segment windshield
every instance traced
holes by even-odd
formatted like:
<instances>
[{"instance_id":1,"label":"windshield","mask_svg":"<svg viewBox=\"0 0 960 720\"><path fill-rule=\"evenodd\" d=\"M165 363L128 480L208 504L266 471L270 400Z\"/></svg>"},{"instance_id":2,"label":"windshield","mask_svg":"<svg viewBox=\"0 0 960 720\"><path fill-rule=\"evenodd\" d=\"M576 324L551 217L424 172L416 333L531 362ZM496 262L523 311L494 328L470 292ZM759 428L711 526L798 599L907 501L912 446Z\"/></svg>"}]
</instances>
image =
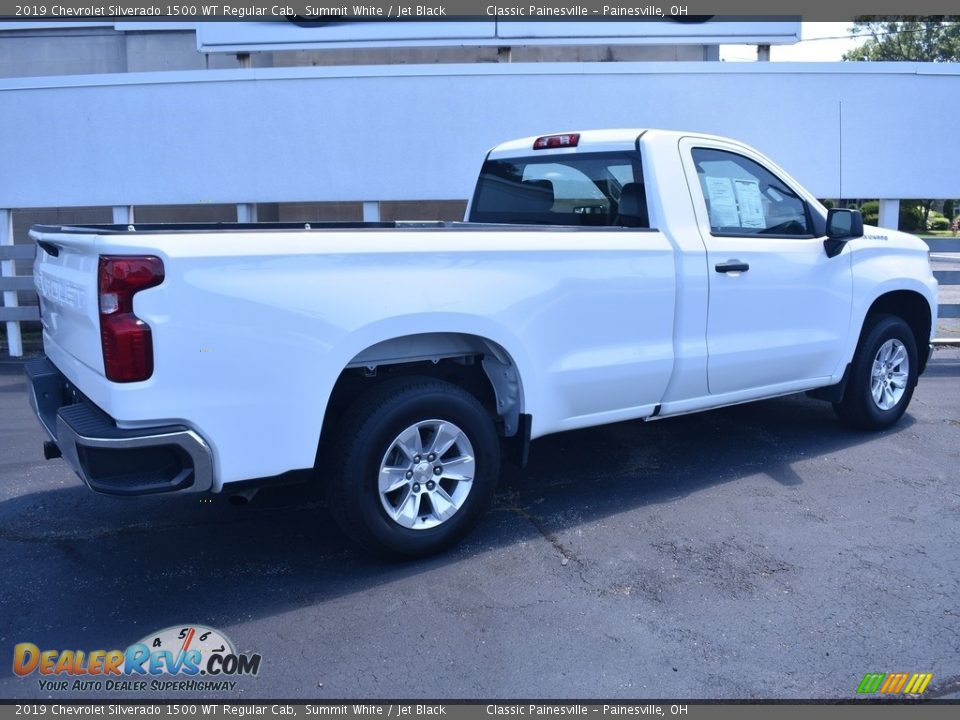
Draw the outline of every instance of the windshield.
<instances>
[{"instance_id":1,"label":"windshield","mask_svg":"<svg viewBox=\"0 0 960 720\"><path fill-rule=\"evenodd\" d=\"M469 218L471 222L527 224L648 227L647 206L639 155L628 153L595 153L558 155L486 161L482 169Z\"/></svg>"}]
</instances>

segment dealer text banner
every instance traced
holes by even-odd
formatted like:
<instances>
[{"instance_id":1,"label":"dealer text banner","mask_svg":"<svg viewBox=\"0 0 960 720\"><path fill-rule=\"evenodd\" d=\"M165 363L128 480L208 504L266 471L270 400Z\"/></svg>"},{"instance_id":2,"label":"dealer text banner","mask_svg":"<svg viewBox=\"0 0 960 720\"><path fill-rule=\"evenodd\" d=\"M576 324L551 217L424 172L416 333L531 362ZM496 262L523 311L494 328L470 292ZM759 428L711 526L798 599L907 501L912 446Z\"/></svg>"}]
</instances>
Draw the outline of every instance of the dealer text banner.
<instances>
[{"instance_id":1,"label":"dealer text banner","mask_svg":"<svg viewBox=\"0 0 960 720\"><path fill-rule=\"evenodd\" d=\"M842 705L774 703L776 708L764 703L738 704L689 701L639 702L610 701L605 703L572 701L556 702L430 702L358 703L340 702L309 704L277 703L222 703L200 700L185 700L174 703L17 703L0 705L0 720L32 717L51 718L122 718L143 717L185 720L202 717L229 720L237 718L270 718L276 720L326 720L331 717L346 720L368 720L372 718L431 720L442 717L452 720L494 720L499 717L532 720L548 718L584 718L607 719L670 718L704 720L767 720L774 712L779 720L804 720L815 717L819 720L891 720L902 717L923 720L938 720L955 717L956 707L953 703L894 704L859 703Z\"/></svg>"},{"instance_id":2,"label":"dealer text banner","mask_svg":"<svg viewBox=\"0 0 960 720\"><path fill-rule=\"evenodd\" d=\"M675 0L671 2L597 2L593 0L542 0L532 3L494 2L490 0L431 0L421 3L373 0L353 4L324 0L284 2L248 0L226 3L169 4L164 2L109 0L64 0L60 2L18 2L14 0L0 0L0 20L68 20L89 21L102 19L175 20L262 20L293 21L306 24L352 21L417 21L474 18L502 21L545 20L589 21L593 20L702 22L749 17L760 19L787 16L801 16L808 21L840 21L866 14L895 14L904 10L903 0L846 0L841 2L816 4L808 2L772 3L766 0ZM955 4L944 0L917 0L909 7L912 13L933 15L955 13Z\"/></svg>"}]
</instances>

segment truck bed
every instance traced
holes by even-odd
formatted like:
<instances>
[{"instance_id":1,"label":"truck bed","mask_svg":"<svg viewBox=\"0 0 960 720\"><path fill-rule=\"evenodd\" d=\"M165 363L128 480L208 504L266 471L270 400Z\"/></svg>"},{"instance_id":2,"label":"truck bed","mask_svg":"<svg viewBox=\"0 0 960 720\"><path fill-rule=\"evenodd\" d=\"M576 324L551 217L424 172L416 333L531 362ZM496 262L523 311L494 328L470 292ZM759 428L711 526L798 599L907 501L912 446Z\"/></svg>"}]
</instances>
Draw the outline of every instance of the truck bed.
<instances>
[{"instance_id":1,"label":"truck bed","mask_svg":"<svg viewBox=\"0 0 960 720\"><path fill-rule=\"evenodd\" d=\"M525 375L525 397L544 397L531 430L533 436L596 423L600 412L611 421L648 415L662 395L673 368L673 325L676 284L673 249L664 233L625 228L427 222L349 223L251 223L36 226L30 232L41 248L34 271L42 302L45 352L52 364L120 429L147 432L153 427L184 426L205 440L213 457L215 491L230 482L275 475L312 466L326 406L336 381L348 367L382 364L398 355L434 358L448 355L451 335L463 343L479 337L491 346L516 348L501 355L508 366ZM111 383L105 376L97 266L101 257L153 257L163 263L163 283L135 293L131 311L151 329L153 369L147 380ZM255 447L271 447L271 452L248 452Z\"/></svg>"}]
</instances>

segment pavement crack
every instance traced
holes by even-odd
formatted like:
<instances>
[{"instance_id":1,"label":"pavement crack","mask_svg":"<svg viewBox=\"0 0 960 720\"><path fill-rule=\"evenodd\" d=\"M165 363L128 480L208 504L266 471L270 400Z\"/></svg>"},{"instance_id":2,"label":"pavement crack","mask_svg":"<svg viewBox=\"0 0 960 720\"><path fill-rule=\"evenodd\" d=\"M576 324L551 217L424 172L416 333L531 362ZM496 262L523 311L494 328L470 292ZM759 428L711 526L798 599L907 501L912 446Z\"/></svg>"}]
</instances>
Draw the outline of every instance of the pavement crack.
<instances>
[{"instance_id":1,"label":"pavement crack","mask_svg":"<svg viewBox=\"0 0 960 720\"><path fill-rule=\"evenodd\" d=\"M581 569L584 567L583 563L576 554L564 545L557 536L548 529L541 518L532 514L509 500L503 504L511 512L530 523L537 531L561 556L561 564L566 565L571 561L577 564Z\"/></svg>"}]
</instances>

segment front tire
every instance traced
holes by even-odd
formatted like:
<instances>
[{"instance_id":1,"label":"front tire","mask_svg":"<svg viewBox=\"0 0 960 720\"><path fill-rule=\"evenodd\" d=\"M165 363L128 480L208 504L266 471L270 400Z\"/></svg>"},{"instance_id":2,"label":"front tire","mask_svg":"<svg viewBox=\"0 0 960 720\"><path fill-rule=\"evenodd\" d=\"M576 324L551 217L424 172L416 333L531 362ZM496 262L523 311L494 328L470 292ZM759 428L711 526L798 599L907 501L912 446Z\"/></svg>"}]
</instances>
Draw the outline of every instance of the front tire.
<instances>
[{"instance_id":1,"label":"front tire","mask_svg":"<svg viewBox=\"0 0 960 720\"><path fill-rule=\"evenodd\" d=\"M500 446L492 418L477 399L459 386L432 378L404 377L384 381L370 390L343 416L336 438L327 448L325 465L331 472L325 481L330 511L344 532L366 550L381 556L407 559L431 555L453 546L475 525L492 500L499 472Z\"/></svg>"},{"instance_id":2,"label":"front tire","mask_svg":"<svg viewBox=\"0 0 960 720\"><path fill-rule=\"evenodd\" d=\"M917 382L919 365L916 340L912 331L903 319L893 315L879 314L869 317L852 363L843 399L833 405L838 417L849 425L868 430L883 430L895 424L904 413L911 399Z\"/></svg>"}]
</instances>

